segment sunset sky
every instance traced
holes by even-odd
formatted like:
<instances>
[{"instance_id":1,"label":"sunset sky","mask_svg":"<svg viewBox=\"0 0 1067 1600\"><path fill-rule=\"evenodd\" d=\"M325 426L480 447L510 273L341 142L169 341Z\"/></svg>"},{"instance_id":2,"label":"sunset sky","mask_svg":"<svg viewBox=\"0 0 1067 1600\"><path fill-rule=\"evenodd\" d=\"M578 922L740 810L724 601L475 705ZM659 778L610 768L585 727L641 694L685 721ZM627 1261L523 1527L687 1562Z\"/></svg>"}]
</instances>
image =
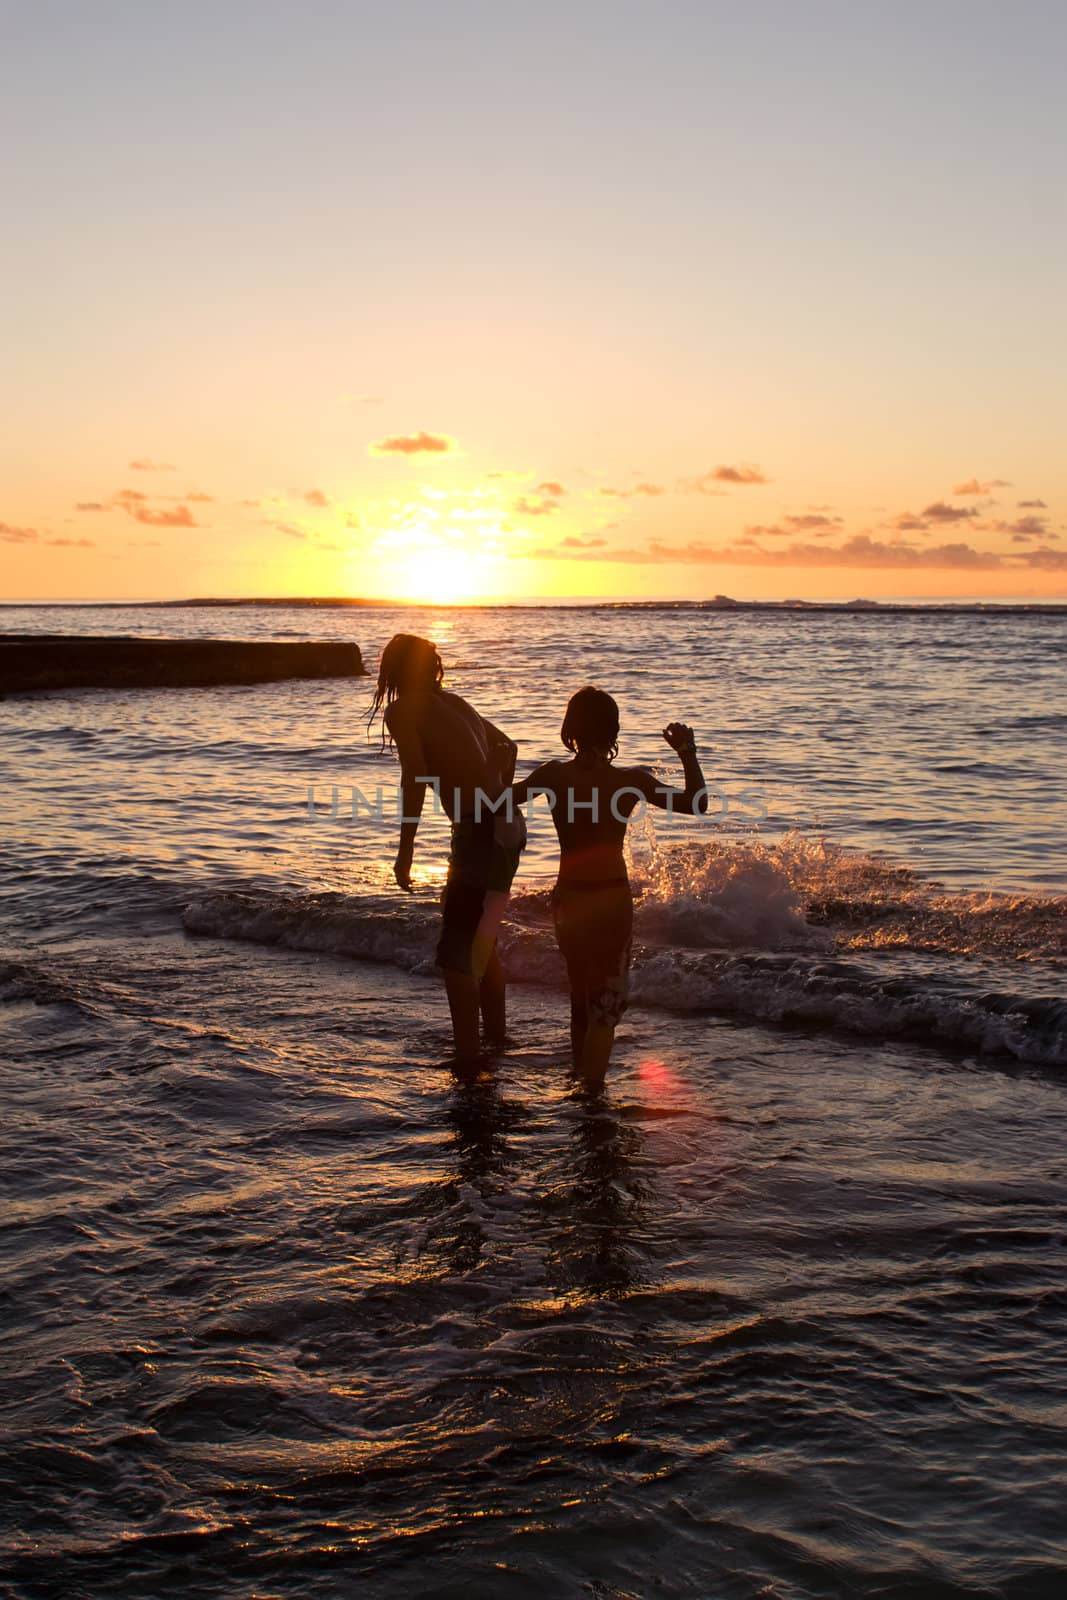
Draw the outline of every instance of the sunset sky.
<instances>
[{"instance_id":1,"label":"sunset sky","mask_svg":"<svg viewBox=\"0 0 1067 1600\"><path fill-rule=\"evenodd\" d=\"M1060 0L897 0L896 4L646 0L346 2L19 0L0 6L0 126L5 247L0 268L4 425L0 433L0 598L327 594L445 600L532 596L979 597L1067 598L1067 186L1064 182L1067 10Z\"/></svg>"}]
</instances>

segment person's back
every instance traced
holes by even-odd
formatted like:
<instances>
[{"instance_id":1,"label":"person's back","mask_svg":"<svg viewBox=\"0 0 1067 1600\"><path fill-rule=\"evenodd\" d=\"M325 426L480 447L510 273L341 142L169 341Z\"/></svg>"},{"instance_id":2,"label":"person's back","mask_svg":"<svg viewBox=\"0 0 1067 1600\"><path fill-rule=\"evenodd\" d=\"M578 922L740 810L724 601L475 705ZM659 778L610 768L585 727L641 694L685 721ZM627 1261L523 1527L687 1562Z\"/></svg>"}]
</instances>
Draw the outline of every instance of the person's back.
<instances>
[{"instance_id":1,"label":"person's back","mask_svg":"<svg viewBox=\"0 0 1067 1600\"><path fill-rule=\"evenodd\" d=\"M502 747L491 747L485 721L464 698L436 684L429 688L402 689L387 710L386 724L397 743L403 761L405 748L409 754L408 766L421 768L414 776L432 780L444 809L453 822L473 814L478 793L496 798L503 790Z\"/></svg>"},{"instance_id":2,"label":"person's back","mask_svg":"<svg viewBox=\"0 0 1067 1600\"><path fill-rule=\"evenodd\" d=\"M496 800L513 776L516 745L460 696L442 688L443 666L433 643L413 635L397 634L383 650L371 716L381 710L401 763L401 828L393 875L401 888L410 892L414 843L428 785L432 785L453 826L436 961L445 978L458 1061L465 1069L477 1062L480 1042L479 1011L487 1040L500 1045L506 1038L505 981L495 950L496 936L524 840L524 831L479 804L479 795Z\"/></svg>"},{"instance_id":3,"label":"person's back","mask_svg":"<svg viewBox=\"0 0 1067 1600\"><path fill-rule=\"evenodd\" d=\"M571 1033L574 1064L591 1087L602 1083L617 1024L626 1008L633 904L624 851L626 828L635 808L644 802L680 812L704 810L703 780L690 728L673 722L664 731L664 739L681 755L687 785L682 792L661 784L646 767L615 768L619 723L617 705L610 695L589 686L571 697L561 731L562 743L573 752L570 760L547 761L511 791L513 805L541 793L549 804L560 845L560 869L553 896L556 936L567 964L571 995Z\"/></svg>"}]
</instances>

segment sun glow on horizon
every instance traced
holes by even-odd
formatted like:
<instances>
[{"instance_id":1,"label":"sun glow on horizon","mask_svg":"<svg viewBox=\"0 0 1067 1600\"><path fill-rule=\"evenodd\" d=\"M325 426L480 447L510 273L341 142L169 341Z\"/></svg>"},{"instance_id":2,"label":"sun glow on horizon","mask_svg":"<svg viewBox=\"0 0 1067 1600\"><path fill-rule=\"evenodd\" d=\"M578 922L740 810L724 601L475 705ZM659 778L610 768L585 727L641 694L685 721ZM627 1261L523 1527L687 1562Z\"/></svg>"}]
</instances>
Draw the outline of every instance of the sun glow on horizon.
<instances>
[{"instance_id":1,"label":"sun glow on horizon","mask_svg":"<svg viewBox=\"0 0 1067 1600\"><path fill-rule=\"evenodd\" d=\"M437 603L444 605L469 603L493 598L493 587L490 581L489 558L477 552L440 545L430 545L414 549L404 555L383 560L379 567L379 586L390 597L402 602Z\"/></svg>"}]
</instances>

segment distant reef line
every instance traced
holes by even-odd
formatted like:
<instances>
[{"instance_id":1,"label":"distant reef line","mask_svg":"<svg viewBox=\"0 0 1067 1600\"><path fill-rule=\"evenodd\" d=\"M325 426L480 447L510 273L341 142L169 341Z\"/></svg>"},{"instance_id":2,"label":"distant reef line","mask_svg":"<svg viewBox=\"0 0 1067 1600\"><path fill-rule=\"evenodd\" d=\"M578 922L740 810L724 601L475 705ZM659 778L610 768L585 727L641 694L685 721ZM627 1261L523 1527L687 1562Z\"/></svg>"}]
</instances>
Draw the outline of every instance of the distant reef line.
<instances>
[{"instance_id":1,"label":"distant reef line","mask_svg":"<svg viewBox=\"0 0 1067 1600\"><path fill-rule=\"evenodd\" d=\"M811 613L857 615L914 614L943 615L1067 614L1067 601L883 601L861 598L845 601L813 601L798 599L775 601L738 600L721 594L710 599L685 599L523 600L442 604L429 601L402 601L348 597L197 597L165 600L32 600L0 601L0 611L52 607L72 610L93 609L153 610L262 608L267 609L377 609L421 611L516 610L642 610L740 612L767 614Z\"/></svg>"},{"instance_id":2,"label":"distant reef line","mask_svg":"<svg viewBox=\"0 0 1067 1600\"><path fill-rule=\"evenodd\" d=\"M358 644L343 642L143 638L112 635L0 634L0 696L37 691L91 688L170 688L248 685L295 679L351 678L367 676Z\"/></svg>"}]
</instances>

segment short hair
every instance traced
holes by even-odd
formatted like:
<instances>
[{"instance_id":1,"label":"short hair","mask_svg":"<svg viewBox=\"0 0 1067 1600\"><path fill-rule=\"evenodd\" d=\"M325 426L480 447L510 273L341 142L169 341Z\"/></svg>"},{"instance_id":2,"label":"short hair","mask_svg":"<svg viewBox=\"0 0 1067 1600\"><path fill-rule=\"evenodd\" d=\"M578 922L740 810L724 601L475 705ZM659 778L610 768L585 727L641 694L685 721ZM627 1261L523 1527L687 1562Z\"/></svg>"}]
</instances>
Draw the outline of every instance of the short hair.
<instances>
[{"instance_id":1,"label":"short hair","mask_svg":"<svg viewBox=\"0 0 1067 1600\"><path fill-rule=\"evenodd\" d=\"M573 753L592 747L606 751L610 759L617 755L620 719L618 706L614 698L604 691L592 686L586 686L575 693L569 700L561 729L561 741Z\"/></svg>"},{"instance_id":2,"label":"short hair","mask_svg":"<svg viewBox=\"0 0 1067 1600\"><path fill-rule=\"evenodd\" d=\"M428 684L433 687L439 686L443 679L444 670L440 655L435 645L430 641L415 635L398 632L386 645L381 654L377 683L367 721L369 726L379 712L383 713L383 746L385 740L384 711L405 688Z\"/></svg>"}]
</instances>

